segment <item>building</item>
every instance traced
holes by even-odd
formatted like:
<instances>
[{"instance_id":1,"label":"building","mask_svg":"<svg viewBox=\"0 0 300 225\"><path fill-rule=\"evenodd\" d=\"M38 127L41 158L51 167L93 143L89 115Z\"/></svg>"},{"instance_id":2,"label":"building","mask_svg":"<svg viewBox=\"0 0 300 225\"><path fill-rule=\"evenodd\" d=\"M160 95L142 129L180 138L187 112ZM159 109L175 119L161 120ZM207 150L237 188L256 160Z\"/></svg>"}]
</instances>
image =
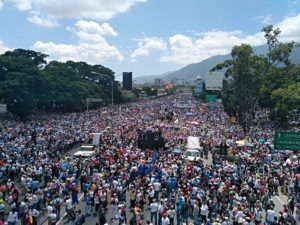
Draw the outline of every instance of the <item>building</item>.
<instances>
[{"instance_id":1,"label":"building","mask_svg":"<svg viewBox=\"0 0 300 225\"><path fill-rule=\"evenodd\" d=\"M203 80L201 76L197 76L197 78L195 80L194 94L193 92L194 96L199 97L200 97L201 93L202 95L203 89Z\"/></svg>"},{"instance_id":2,"label":"building","mask_svg":"<svg viewBox=\"0 0 300 225\"><path fill-rule=\"evenodd\" d=\"M128 90L131 91L132 89L132 72L123 72L123 88L124 90Z\"/></svg>"},{"instance_id":3,"label":"building","mask_svg":"<svg viewBox=\"0 0 300 225\"><path fill-rule=\"evenodd\" d=\"M219 72L210 72L210 73L206 75L205 80L205 89L208 90L218 91L222 90L223 84L224 74Z\"/></svg>"},{"instance_id":4,"label":"building","mask_svg":"<svg viewBox=\"0 0 300 225\"><path fill-rule=\"evenodd\" d=\"M160 87L164 86L164 81L160 78L155 78L154 83L155 86L159 86Z\"/></svg>"}]
</instances>

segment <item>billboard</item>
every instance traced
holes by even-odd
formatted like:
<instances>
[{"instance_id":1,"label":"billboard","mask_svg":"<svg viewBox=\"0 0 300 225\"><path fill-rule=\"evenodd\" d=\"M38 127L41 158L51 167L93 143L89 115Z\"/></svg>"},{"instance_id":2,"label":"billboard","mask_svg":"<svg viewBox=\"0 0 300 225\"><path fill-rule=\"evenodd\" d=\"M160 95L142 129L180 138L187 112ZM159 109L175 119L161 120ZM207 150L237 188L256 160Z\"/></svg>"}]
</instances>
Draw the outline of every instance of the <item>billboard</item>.
<instances>
[{"instance_id":1,"label":"billboard","mask_svg":"<svg viewBox=\"0 0 300 225\"><path fill-rule=\"evenodd\" d=\"M124 90L128 90L131 91L132 89L132 72L123 72L123 88Z\"/></svg>"},{"instance_id":2,"label":"billboard","mask_svg":"<svg viewBox=\"0 0 300 225\"><path fill-rule=\"evenodd\" d=\"M224 75L221 73L217 73L213 72L215 73L210 73L206 76L205 81L205 89L208 90L222 90L223 82Z\"/></svg>"}]
</instances>

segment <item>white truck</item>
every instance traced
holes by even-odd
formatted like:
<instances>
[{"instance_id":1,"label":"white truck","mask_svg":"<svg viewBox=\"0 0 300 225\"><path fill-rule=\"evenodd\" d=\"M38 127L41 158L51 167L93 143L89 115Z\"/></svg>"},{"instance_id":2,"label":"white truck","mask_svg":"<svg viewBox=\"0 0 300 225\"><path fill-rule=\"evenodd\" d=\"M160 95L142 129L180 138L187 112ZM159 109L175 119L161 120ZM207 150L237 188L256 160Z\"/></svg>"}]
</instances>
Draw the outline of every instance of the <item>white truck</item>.
<instances>
[{"instance_id":1,"label":"white truck","mask_svg":"<svg viewBox=\"0 0 300 225\"><path fill-rule=\"evenodd\" d=\"M199 140L199 138L194 136L190 136L187 138L187 142L185 156L189 161L199 161L201 159L200 154L201 148Z\"/></svg>"}]
</instances>

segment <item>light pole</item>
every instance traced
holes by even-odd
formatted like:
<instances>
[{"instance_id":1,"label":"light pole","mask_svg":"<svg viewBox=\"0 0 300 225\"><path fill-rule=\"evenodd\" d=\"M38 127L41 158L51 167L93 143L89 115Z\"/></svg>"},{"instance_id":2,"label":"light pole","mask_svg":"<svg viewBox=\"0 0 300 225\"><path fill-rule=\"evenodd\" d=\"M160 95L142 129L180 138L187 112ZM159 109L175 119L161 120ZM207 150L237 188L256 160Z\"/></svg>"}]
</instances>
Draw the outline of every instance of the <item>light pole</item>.
<instances>
[{"instance_id":1,"label":"light pole","mask_svg":"<svg viewBox=\"0 0 300 225\"><path fill-rule=\"evenodd\" d=\"M98 73L93 71L92 73L96 74L110 78L111 84L111 102L112 108L114 105L114 103L113 98L114 100L113 91L114 91L113 88L113 76L111 76L104 74Z\"/></svg>"}]
</instances>

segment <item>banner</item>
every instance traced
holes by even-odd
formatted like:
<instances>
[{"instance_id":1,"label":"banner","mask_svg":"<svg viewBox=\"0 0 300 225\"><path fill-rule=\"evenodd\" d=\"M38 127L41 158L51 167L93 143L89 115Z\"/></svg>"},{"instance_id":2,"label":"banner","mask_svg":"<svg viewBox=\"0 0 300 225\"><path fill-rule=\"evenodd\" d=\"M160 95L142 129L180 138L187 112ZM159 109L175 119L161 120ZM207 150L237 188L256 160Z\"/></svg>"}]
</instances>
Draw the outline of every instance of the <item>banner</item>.
<instances>
[{"instance_id":1,"label":"banner","mask_svg":"<svg viewBox=\"0 0 300 225\"><path fill-rule=\"evenodd\" d=\"M93 145L98 146L99 146L100 142L100 137L101 133L93 133Z\"/></svg>"},{"instance_id":2,"label":"banner","mask_svg":"<svg viewBox=\"0 0 300 225\"><path fill-rule=\"evenodd\" d=\"M195 108L196 106L196 104L190 103L175 103L174 102L173 107L180 108Z\"/></svg>"}]
</instances>

